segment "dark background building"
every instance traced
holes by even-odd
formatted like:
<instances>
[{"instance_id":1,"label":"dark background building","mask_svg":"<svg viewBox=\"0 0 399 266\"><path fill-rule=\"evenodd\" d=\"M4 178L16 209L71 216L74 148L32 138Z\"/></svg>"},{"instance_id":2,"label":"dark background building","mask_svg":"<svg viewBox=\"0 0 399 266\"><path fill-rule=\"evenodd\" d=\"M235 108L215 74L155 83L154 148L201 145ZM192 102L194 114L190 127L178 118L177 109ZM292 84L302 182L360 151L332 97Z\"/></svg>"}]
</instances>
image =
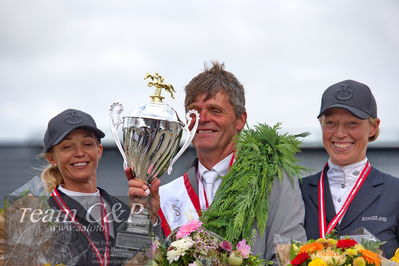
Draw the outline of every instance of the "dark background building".
<instances>
[{"instance_id":1,"label":"dark background building","mask_svg":"<svg viewBox=\"0 0 399 266\"><path fill-rule=\"evenodd\" d=\"M41 146L33 144L4 144L0 146L0 196L3 198L16 190L35 176L40 176L40 172L43 167L47 165L43 158L38 157L41 151ZM127 183L122 166L122 157L117 149L115 145L105 145L103 156L98 169L98 185L114 195L118 195L122 196L127 194ZM368 157L374 167L397 177L399 177L399 147L380 147L372 146L368 148ZM310 169L310 173L319 172L328 157L323 148L319 147L307 147L305 146L297 156L300 164ZM161 177L161 182L166 183L176 177L182 175L191 165L196 152L193 148L189 148L175 165L171 176L165 175ZM1 208L5 204L1 201Z\"/></svg>"}]
</instances>

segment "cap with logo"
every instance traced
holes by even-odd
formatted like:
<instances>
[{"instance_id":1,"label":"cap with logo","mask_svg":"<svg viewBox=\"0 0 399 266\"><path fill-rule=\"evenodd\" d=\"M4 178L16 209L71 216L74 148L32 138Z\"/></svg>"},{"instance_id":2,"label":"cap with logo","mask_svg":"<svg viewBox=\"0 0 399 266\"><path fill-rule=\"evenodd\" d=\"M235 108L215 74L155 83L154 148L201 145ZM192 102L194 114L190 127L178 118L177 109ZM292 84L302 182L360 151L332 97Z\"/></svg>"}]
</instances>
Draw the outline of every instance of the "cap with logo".
<instances>
[{"instance_id":1,"label":"cap with logo","mask_svg":"<svg viewBox=\"0 0 399 266\"><path fill-rule=\"evenodd\" d=\"M377 117L377 107L375 99L370 89L367 85L361 83L353 80L346 80L337 83L327 88L323 94L321 102L321 106L320 111L318 118L322 115L328 110L332 108L342 108L347 110L360 119L366 119L370 117L375 118Z\"/></svg>"},{"instance_id":2,"label":"cap with logo","mask_svg":"<svg viewBox=\"0 0 399 266\"><path fill-rule=\"evenodd\" d=\"M86 113L79 110L71 109L67 109L54 117L49 121L47 129L45 133L44 140L44 148L46 152L53 146L59 144L72 130L80 128L85 129L89 131L94 133L97 137L99 139L103 138L105 135L102 131L98 129L94 120L90 115Z\"/></svg>"}]
</instances>

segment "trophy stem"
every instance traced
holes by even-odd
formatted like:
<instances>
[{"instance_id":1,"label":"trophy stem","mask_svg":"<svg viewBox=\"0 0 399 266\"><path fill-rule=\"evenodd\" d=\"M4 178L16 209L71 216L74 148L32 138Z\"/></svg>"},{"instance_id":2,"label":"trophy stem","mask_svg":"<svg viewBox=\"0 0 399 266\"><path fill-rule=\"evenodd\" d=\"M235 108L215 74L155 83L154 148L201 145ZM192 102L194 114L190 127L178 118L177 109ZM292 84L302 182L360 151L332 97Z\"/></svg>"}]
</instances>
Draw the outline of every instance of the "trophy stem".
<instances>
[{"instance_id":1,"label":"trophy stem","mask_svg":"<svg viewBox=\"0 0 399 266\"><path fill-rule=\"evenodd\" d=\"M152 229L151 222L149 214L147 209L144 208L142 212L134 214L130 214L130 215L127 221L127 226L126 231L134 233L144 234L148 234L149 236Z\"/></svg>"}]
</instances>

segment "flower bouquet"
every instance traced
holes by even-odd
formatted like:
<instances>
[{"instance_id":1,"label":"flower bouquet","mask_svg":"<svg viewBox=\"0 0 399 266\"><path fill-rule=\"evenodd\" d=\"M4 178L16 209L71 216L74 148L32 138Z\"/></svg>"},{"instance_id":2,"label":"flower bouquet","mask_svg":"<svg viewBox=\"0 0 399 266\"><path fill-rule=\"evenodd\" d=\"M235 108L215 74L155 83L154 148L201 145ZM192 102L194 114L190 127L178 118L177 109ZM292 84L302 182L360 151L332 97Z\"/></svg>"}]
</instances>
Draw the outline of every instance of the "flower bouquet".
<instances>
[{"instance_id":1,"label":"flower bouquet","mask_svg":"<svg viewBox=\"0 0 399 266\"><path fill-rule=\"evenodd\" d=\"M238 242L235 247L228 241L202 227L202 221L194 220L189 223L178 228L170 235L163 245L156 243L153 248L153 257L155 265L228 265L264 265L265 261L258 258L251 254L250 245L247 244L245 239Z\"/></svg>"},{"instance_id":2,"label":"flower bouquet","mask_svg":"<svg viewBox=\"0 0 399 266\"><path fill-rule=\"evenodd\" d=\"M295 242L289 245L289 256L290 258L288 263L282 263L285 265L308 265L312 266L341 265L352 265L356 266L377 265L375 266L384 265L396 265L395 262L387 260L381 256L381 252L378 248L380 243L374 242L365 242L361 244L353 239L347 237L342 239L326 238L320 238L316 240L310 240L305 243L299 243ZM279 250L280 259L285 256Z\"/></svg>"}]
</instances>

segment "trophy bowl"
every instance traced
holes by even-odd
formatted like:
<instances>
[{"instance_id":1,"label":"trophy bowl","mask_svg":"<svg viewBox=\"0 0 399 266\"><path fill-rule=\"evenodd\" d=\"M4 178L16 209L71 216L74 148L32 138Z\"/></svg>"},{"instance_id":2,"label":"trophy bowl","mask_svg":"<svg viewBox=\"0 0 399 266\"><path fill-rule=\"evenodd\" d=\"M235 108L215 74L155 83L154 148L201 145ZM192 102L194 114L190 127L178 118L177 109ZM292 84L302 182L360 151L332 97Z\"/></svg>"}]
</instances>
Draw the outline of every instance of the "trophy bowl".
<instances>
[{"instance_id":1,"label":"trophy bowl","mask_svg":"<svg viewBox=\"0 0 399 266\"><path fill-rule=\"evenodd\" d=\"M145 78L151 78L154 82L149 82L148 86L156 87L155 94L151 97L151 102L140 106L136 108L126 116L121 119L121 114L124 109L121 103L116 103L112 104L110 110L111 130L116 144L123 158L123 168L131 167L135 177L150 185L154 177L159 177L167 170L170 175L174 162L182 155L191 142L197 129L199 121L199 115L197 111L191 110L186 114L187 124L183 123L179 118L176 111L167 104L162 102L161 89L164 89L173 95L173 86L164 83L162 77L156 73L155 76L147 74ZM143 199L137 197L137 201L132 199L132 206L130 215L128 221L118 230L116 242L116 246L132 249L141 250L152 243L152 225L149 216L148 210L144 208L142 203ZM176 155L184 130L188 135L185 142ZM117 129L122 124L123 142L122 146ZM190 131L192 116L196 118L193 126Z\"/></svg>"},{"instance_id":2,"label":"trophy bowl","mask_svg":"<svg viewBox=\"0 0 399 266\"><path fill-rule=\"evenodd\" d=\"M123 125L123 146L126 156L128 167L132 167L136 178L143 180L147 183L151 183L153 177L160 176L164 173L176 152L178 148L182 135L184 124L178 121L159 120L139 117L125 117Z\"/></svg>"}]
</instances>

